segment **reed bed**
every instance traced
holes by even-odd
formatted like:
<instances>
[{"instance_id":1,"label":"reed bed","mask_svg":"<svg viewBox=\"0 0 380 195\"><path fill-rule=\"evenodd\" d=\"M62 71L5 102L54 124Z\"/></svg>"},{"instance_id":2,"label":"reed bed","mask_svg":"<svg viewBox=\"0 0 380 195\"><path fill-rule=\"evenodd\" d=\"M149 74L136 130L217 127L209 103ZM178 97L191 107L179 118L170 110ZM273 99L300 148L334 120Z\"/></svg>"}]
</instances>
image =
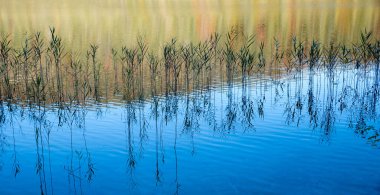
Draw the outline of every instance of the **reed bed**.
<instances>
[{"instance_id":1,"label":"reed bed","mask_svg":"<svg viewBox=\"0 0 380 195\"><path fill-rule=\"evenodd\" d=\"M0 100L10 102L25 102L38 105L55 104L62 106L66 104L85 104L90 101L99 102L109 99L120 98L127 101L138 99L142 100L146 96L153 96L164 93L188 93L193 90L211 86L216 81L221 82L226 81L230 83L238 78L247 83L247 77L254 76L260 77L265 74L279 79L279 75L296 73L302 80L304 68L308 69L311 75L316 68L326 70L332 76L338 66L344 66L346 70L361 70L365 71L371 68L375 71L376 81L379 82L380 46L380 41L374 37L372 32L362 31L359 42L348 45L333 42L323 46L317 39L307 42L295 36L291 38L290 45L282 45L275 37L271 54L265 53L265 47L269 44L255 40L255 35L248 36L234 28L225 35L214 33L208 39L198 43L178 43L175 38L164 44L161 50L155 51L149 50L149 44L140 35L137 39L135 46L114 48L109 52L112 56L99 56L100 45L90 43L85 53L71 51L65 47L65 43L60 36L56 33L54 28L50 28L50 38L46 41L39 32L26 36L24 42L20 47L14 46L10 36L4 35L0 39ZM111 59L109 63L101 59Z\"/></svg>"}]
</instances>

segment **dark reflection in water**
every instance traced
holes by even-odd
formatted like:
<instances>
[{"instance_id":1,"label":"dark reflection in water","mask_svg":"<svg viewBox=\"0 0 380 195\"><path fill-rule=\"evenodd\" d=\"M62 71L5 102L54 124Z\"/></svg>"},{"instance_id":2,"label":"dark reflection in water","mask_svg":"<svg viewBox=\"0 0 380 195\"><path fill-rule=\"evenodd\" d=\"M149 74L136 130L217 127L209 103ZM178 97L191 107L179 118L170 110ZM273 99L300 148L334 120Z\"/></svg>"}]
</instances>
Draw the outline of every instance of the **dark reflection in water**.
<instances>
[{"instance_id":1,"label":"dark reflection in water","mask_svg":"<svg viewBox=\"0 0 380 195\"><path fill-rule=\"evenodd\" d=\"M270 78L265 76L247 77L182 94L157 95L155 86L151 89L152 99L128 101L124 104L112 103L103 105L62 107L37 107L2 103L0 109L0 172L1 194L31 193L52 194L68 193L73 194L114 193L198 193L202 192L219 193L232 193L257 192L268 193L312 191L318 193L334 192L359 193L379 193L380 172L379 144L380 140L378 71L370 67L366 69L351 69L340 67L329 70L300 70L283 78ZM306 184L299 186L300 181Z\"/></svg>"}]
</instances>

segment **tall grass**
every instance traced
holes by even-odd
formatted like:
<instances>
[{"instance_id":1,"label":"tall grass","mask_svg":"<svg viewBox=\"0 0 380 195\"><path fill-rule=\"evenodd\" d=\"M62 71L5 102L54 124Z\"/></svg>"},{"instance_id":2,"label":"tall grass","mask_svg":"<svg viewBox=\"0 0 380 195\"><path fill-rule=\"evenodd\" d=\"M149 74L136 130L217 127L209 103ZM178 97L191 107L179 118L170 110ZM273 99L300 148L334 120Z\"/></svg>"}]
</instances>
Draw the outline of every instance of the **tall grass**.
<instances>
[{"instance_id":1,"label":"tall grass","mask_svg":"<svg viewBox=\"0 0 380 195\"><path fill-rule=\"evenodd\" d=\"M91 58L93 74L93 81L94 97L96 101L99 101L100 95L100 69L101 65L97 60L97 51L99 47L97 45L93 44L91 45L90 46L90 50L87 52L90 54Z\"/></svg>"},{"instance_id":2,"label":"tall grass","mask_svg":"<svg viewBox=\"0 0 380 195\"><path fill-rule=\"evenodd\" d=\"M238 36L236 31L233 29L227 34L227 38L225 43L225 47L223 53L225 56L226 72L227 80L232 82L234 75L236 60L236 54L234 48L235 48L235 44L237 37Z\"/></svg>"},{"instance_id":3,"label":"tall grass","mask_svg":"<svg viewBox=\"0 0 380 195\"><path fill-rule=\"evenodd\" d=\"M148 48L146 43L145 42L142 37L138 37L137 42L138 48L137 59L137 63L139 70L139 98L142 99L143 99L144 91L144 61L147 51Z\"/></svg>"},{"instance_id":4,"label":"tall grass","mask_svg":"<svg viewBox=\"0 0 380 195\"><path fill-rule=\"evenodd\" d=\"M34 35L34 37L32 41L32 46L34 69L34 77L32 77L33 89L33 93L34 101L40 106L41 102L46 100L46 95L45 90L46 84L45 84L43 68L42 61L42 56L44 49L44 42L42 38L41 39L41 34L42 33L38 32Z\"/></svg>"},{"instance_id":5,"label":"tall grass","mask_svg":"<svg viewBox=\"0 0 380 195\"><path fill-rule=\"evenodd\" d=\"M3 79L4 83L2 84L6 86L2 86L6 89L5 93L7 97L7 99L9 99L11 100L13 96L13 92L11 88L10 79L10 72L9 74L10 68L10 61L11 49L10 45L11 41L9 40L8 36L5 36L1 39L0 44L0 56L1 56L0 60L1 65L0 66L0 75ZM0 101L2 101L3 91L2 93L2 88L0 85Z\"/></svg>"},{"instance_id":6,"label":"tall grass","mask_svg":"<svg viewBox=\"0 0 380 195\"><path fill-rule=\"evenodd\" d=\"M60 103L64 102L63 81L61 77L62 77L61 68L62 70L62 60L65 54L64 53L64 47L62 41L62 40L59 36L55 34L55 28L50 28L51 37L50 44L48 50L48 51L53 58L54 63L55 67L56 87L57 87L56 96L58 99L56 100ZM26 65L27 63L27 54L29 53L27 45L28 41L26 39L25 44L25 46L23 50L24 58ZM26 89L28 89L27 84L27 80L26 83Z\"/></svg>"},{"instance_id":7,"label":"tall grass","mask_svg":"<svg viewBox=\"0 0 380 195\"><path fill-rule=\"evenodd\" d=\"M252 50L251 47L254 43L254 36L251 36L244 42L242 47L237 55L239 59L241 68L242 81L245 81L246 78L251 72L252 71L255 58L255 54Z\"/></svg>"},{"instance_id":8,"label":"tall grass","mask_svg":"<svg viewBox=\"0 0 380 195\"><path fill-rule=\"evenodd\" d=\"M235 77L241 76L243 82L247 82L246 78L255 73L261 77L265 74L271 75L275 70L277 78L294 70L299 76L301 86L303 71L306 67L312 75L315 68L324 68L332 74L339 64L344 66L346 71L351 67L366 70L370 67L374 67L375 77L379 78L380 46L379 40L375 39L372 32L362 31L360 41L352 44L339 44L331 43L323 45L316 39L309 42L295 36L291 38L290 44L282 44L276 39L271 43L263 41L256 43L254 35L246 36L235 27L224 36L214 33L209 38L198 43L179 43L175 38L164 44L160 53L149 50L148 45L144 38L138 37L135 46L129 47L125 46L120 49L111 49L110 63L104 61L108 56L100 56L98 44L91 44L88 51L83 54L79 51L66 50L62 39L53 27L50 30L49 39L45 40L43 35L38 32L31 36L26 35L20 48L15 46L9 36L3 36L0 40L0 99L10 101L28 101L39 105L44 102L57 103L62 106L67 102L85 103L89 101L91 95L96 103L108 98L108 88L112 86L113 96L122 95L124 100L143 99L147 90L151 89L151 95L156 95L161 92L168 94L172 92L177 93L183 90L188 93L193 89L211 86L214 79L231 83ZM146 78L150 78L150 82L146 82ZM269 56L268 50L272 50ZM344 72L343 77L348 74Z\"/></svg>"}]
</instances>

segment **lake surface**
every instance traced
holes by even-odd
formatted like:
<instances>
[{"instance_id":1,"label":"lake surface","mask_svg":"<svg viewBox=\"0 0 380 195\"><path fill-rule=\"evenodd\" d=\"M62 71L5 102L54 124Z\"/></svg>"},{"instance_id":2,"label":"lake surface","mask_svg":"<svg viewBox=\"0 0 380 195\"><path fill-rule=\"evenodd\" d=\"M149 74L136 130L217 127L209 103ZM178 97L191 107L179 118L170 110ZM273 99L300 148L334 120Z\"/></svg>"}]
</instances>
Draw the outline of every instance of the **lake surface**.
<instances>
[{"instance_id":1,"label":"lake surface","mask_svg":"<svg viewBox=\"0 0 380 195\"><path fill-rule=\"evenodd\" d=\"M120 1L116 0L11 0L0 0L0 194L306 194L380 194L380 74L380 0L274 0L270 1L250 0L161 0Z\"/></svg>"},{"instance_id":2,"label":"lake surface","mask_svg":"<svg viewBox=\"0 0 380 195\"><path fill-rule=\"evenodd\" d=\"M293 34L309 42L314 38L325 44L334 41L338 43L352 43L359 39L360 32L365 29L374 31L375 36L379 37L380 21L380 2L376 0L367 0L363 1L353 0L273 0L269 1L251 0L234 1L226 0L183 0L179 1L171 0L166 1L158 0L125 1L113 0L58 0L54 1L38 0L29 1L25 0L0 0L0 34L10 34L16 45L21 46L24 42L25 37L39 31L47 38L50 38L49 27L55 26L58 34L63 37L66 49L84 53L88 48L90 44L99 44L101 53L106 56L110 54L112 48L120 49L123 45L129 47L135 45L137 36L141 34L146 40L151 50L156 50L175 37L182 43L205 41L212 33L217 32L224 35L234 26L239 26L246 35L256 34L257 42L262 41L271 46L274 37L278 39L282 45L286 45ZM268 46L266 51L270 52Z\"/></svg>"},{"instance_id":3,"label":"lake surface","mask_svg":"<svg viewBox=\"0 0 380 195\"><path fill-rule=\"evenodd\" d=\"M181 193L185 194L212 193L224 194L237 193L300 193L377 194L380 190L380 155L379 90L374 69L370 68L366 71L342 66L332 73L321 70L311 74L306 70L275 78L270 78L263 75L239 79L234 82L216 84L207 88L188 93L170 94L130 102L66 107L62 109L51 107L42 108L3 103L0 118L0 172L1 194L37 193L52 194L115 194L125 193L142 194L160 193L165 194Z\"/></svg>"}]
</instances>

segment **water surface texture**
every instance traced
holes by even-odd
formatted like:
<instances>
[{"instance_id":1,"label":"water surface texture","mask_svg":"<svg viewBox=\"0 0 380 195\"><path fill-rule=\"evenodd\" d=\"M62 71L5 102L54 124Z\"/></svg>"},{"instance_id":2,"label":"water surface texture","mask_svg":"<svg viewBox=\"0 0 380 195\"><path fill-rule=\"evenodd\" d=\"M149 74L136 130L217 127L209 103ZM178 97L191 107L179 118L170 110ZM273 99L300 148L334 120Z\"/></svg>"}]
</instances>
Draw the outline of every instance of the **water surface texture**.
<instances>
[{"instance_id":1,"label":"water surface texture","mask_svg":"<svg viewBox=\"0 0 380 195\"><path fill-rule=\"evenodd\" d=\"M0 194L380 194L380 0L374 0L178 0L0 0Z\"/></svg>"},{"instance_id":2,"label":"water surface texture","mask_svg":"<svg viewBox=\"0 0 380 195\"><path fill-rule=\"evenodd\" d=\"M241 26L247 35L256 34L261 40L269 43L276 36L282 44L294 35L303 36L308 40L317 39L324 43L334 40L345 43L352 43L359 38L360 31L366 28L378 32L380 25L380 2L376 0L276 0L267 1L253 0L232 1L228 0L210 0L206 1L198 0L153 0L131 1L107 0L58 0L54 1L38 0L29 1L25 0L15 0L11 1L0 0L0 32L7 34L12 34L19 45L23 43L26 33L32 34L38 31L49 37L49 26L55 26L59 34L63 36L68 48L78 51L85 51L91 43L99 43L104 53L110 52L112 47L119 48L124 45L129 46L135 44L135 40L138 35L144 36L151 48L156 49L160 47L167 41L174 37L183 42L194 42L207 39L214 32L225 34L233 26Z\"/></svg>"},{"instance_id":3,"label":"water surface texture","mask_svg":"<svg viewBox=\"0 0 380 195\"><path fill-rule=\"evenodd\" d=\"M377 79L373 71L366 72L361 70L340 68L333 72L319 71L312 74L306 71L276 79L248 77L241 82L222 83L205 89L183 94L158 96L142 101L86 106L75 106L62 109L54 108L31 108L20 105L4 103L1 107L0 133L1 139L0 170L1 194L28 193L83 194L106 193L182 193L186 194L199 193L301 193L308 192L320 194L331 193L355 194L360 193L377 194L380 189L380 152L379 93L375 88Z\"/></svg>"}]
</instances>

